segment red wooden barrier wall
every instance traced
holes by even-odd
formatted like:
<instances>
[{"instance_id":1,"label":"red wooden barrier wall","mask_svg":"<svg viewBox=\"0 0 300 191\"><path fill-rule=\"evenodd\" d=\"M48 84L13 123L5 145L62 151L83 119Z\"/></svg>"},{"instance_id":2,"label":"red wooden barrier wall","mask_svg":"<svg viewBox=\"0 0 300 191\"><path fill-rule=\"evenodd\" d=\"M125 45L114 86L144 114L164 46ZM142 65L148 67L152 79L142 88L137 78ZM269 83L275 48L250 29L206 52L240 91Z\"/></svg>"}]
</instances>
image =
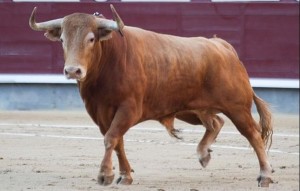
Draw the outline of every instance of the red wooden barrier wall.
<instances>
[{"instance_id":1,"label":"red wooden barrier wall","mask_svg":"<svg viewBox=\"0 0 300 191\"><path fill-rule=\"evenodd\" d=\"M143 28L159 32L183 36L198 36L211 37L215 34L229 41L237 50L251 77L276 78L299 78L299 3L287 1L282 2L254 3L213 3L196 1L188 3L130 3L120 2L114 3L115 7L126 24ZM59 42L51 42L44 38L43 33L32 31L28 25L28 18L34 6L38 6L37 21L42 21L57 18L75 12L79 12L92 13L96 11L100 12L108 18L111 18L109 3L94 3L0 3L0 73L39 74L43 73L52 74L62 73L63 63L63 56L61 46Z\"/></svg>"}]
</instances>

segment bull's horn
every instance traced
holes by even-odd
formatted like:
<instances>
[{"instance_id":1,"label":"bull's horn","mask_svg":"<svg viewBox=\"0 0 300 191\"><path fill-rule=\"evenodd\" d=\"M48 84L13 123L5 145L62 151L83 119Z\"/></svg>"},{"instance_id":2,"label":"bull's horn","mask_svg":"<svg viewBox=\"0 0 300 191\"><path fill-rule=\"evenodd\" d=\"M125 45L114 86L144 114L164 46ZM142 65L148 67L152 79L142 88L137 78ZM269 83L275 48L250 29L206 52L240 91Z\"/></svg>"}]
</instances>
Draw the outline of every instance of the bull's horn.
<instances>
[{"instance_id":1,"label":"bull's horn","mask_svg":"<svg viewBox=\"0 0 300 191\"><path fill-rule=\"evenodd\" d=\"M117 13L112 5L111 6L111 7L115 21L102 18L96 18L98 27L101 28L102 28L113 31L119 31L122 36L123 36L123 34L122 30L124 26L124 24L123 22Z\"/></svg>"},{"instance_id":2,"label":"bull's horn","mask_svg":"<svg viewBox=\"0 0 300 191\"><path fill-rule=\"evenodd\" d=\"M63 19L61 18L44 22L38 23L36 23L35 18L36 11L37 7L34 7L34 8L31 14L29 21L29 26L34 30L39 31L43 31L52 29L57 28L61 28L62 21Z\"/></svg>"},{"instance_id":3,"label":"bull's horn","mask_svg":"<svg viewBox=\"0 0 300 191\"><path fill-rule=\"evenodd\" d=\"M120 17L112 4L110 4L111 10L113 14L113 16L118 26L120 34L123 36L123 34L122 30L124 26L124 24L121 18Z\"/></svg>"}]
</instances>

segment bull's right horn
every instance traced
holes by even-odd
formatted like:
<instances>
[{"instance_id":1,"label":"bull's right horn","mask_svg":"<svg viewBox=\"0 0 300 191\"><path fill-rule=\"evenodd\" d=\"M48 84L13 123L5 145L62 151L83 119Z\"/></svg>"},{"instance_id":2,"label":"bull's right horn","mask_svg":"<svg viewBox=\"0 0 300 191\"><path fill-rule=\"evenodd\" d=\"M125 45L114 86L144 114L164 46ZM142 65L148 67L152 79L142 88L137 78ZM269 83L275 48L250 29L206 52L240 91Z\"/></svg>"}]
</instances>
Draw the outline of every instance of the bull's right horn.
<instances>
[{"instance_id":1,"label":"bull's right horn","mask_svg":"<svg viewBox=\"0 0 300 191\"><path fill-rule=\"evenodd\" d=\"M61 28L61 23L62 25L63 18L61 18L44 22L38 23L36 23L35 18L36 11L37 7L34 7L34 8L29 19L29 26L34 30L39 31L43 31L50 30L56 28Z\"/></svg>"}]
</instances>

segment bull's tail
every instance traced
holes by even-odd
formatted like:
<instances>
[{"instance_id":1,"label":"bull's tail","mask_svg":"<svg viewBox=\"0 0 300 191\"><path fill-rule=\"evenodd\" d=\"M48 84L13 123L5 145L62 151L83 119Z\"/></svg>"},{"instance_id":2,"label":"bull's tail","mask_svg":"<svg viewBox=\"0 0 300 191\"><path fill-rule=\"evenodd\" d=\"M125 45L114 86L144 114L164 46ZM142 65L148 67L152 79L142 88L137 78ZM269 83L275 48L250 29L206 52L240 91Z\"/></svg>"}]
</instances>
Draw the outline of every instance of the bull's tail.
<instances>
[{"instance_id":1,"label":"bull's tail","mask_svg":"<svg viewBox=\"0 0 300 191\"><path fill-rule=\"evenodd\" d=\"M267 103L260 98L254 93L253 95L253 99L260 117L259 125L260 125L261 132L261 136L265 144L266 148L270 149L270 148L272 144L273 126L272 125L272 116Z\"/></svg>"}]
</instances>

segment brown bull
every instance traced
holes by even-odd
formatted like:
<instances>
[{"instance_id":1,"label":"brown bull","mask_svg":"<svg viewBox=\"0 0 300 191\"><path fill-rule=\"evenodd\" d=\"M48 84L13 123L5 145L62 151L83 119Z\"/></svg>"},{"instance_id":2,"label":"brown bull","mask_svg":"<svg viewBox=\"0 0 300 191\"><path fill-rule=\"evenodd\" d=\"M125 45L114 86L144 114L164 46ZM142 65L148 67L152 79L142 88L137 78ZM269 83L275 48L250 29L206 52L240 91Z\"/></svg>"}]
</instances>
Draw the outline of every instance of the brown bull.
<instances>
[{"instance_id":1,"label":"brown bull","mask_svg":"<svg viewBox=\"0 0 300 191\"><path fill-rule=\"evenodd\" d=\"M197 148L200 163L205 167L210 159L210 146L217 136L224 122L216 113L223 113L233 122L242 135L246 137L256 152L260 164L259 186L268 186L272 182L271 177L272 169L268 161L265 148L271 141L272 136L271 115L265 102L256 96L249 82L249 78L245 69L232 46L220 38L209 39L201 37L186 38L161 34L133 27L125 26L113 7L111 6L115 21L106 19L100 16L78 13L72 14L59 19L39 23L35 22L36 7L32 12L29 23L33 30L44 31L47 38L54 41L61 41L63 46L65 62L64 73L66 77L78 80L79 89L87 111L104 136L105 152L98 177L99 184L106 185L111 184L114 178L112 162L112 152L116 152L119 163L120 178L116 182L122 184L131 184L133 180L131 176L132 170L124 152L124 142L123 137L129 128L140 122L151 119L159 121L164 124L171 135L177 137L172 121L177 118L192 124L202 124L206 127L206 131ZM251 108L253 100L256 105L260 118L260 124L256 123L251 114Z\"/></svg>"}]
</instances>

